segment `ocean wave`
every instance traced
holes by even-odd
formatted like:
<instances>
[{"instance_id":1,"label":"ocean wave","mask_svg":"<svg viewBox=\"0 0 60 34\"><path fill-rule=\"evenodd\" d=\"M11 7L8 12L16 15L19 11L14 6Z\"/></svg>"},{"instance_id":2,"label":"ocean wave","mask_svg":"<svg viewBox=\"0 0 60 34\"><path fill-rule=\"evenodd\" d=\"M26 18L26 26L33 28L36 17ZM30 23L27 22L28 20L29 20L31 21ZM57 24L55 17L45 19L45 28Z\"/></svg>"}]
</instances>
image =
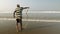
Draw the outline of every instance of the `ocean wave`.
<instances>
[{"instance_id":1,"label":"ocean wave","mask_svg":"<svg viewBox=\"0 0 60 34\"><path fill-rule=\"evenodd\" d=\"M24 21L35 21L46 22L60 22L60 20L51 20L39 19L21 19ZM15 20L15 18L0 18L0 20Z\"/></svg>"}]
</instances>

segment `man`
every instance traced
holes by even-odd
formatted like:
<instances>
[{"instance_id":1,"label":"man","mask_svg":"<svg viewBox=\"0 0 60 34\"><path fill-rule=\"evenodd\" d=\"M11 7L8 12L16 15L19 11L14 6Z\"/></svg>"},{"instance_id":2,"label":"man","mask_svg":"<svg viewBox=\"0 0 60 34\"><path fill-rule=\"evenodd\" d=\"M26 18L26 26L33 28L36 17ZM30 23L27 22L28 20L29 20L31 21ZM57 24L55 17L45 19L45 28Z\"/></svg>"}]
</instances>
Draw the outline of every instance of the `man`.
<instances>
[{"instance_id":1,"label":"man","mask_svg":"<svg viewBox=\"0 0 60 34\"><path fill-rule=\"evenodd\" d=\"M18 33L19 29L18 23L20 23L20 28L22 32L22 13L23 9L28 9L30 7L20 7L19 3L18 5L17 3L17 8L15 10L13 14L14 18L16 18L17 23L16 24L16 28Z\"/></svg>"}]
</instances>

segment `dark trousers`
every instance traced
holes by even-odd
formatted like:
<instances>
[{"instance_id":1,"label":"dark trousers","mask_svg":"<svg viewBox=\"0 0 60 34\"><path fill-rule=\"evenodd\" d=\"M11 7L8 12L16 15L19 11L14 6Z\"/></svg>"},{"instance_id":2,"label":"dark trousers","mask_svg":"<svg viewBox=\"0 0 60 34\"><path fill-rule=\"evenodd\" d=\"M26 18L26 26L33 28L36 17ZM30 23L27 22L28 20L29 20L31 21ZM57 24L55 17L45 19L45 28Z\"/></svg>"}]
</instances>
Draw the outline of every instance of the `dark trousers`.
<instances>
[{"instance_id":1,"label":"dark trousers","mask_svg":"<svg viewBox=\"0 0 60 34\"><path fill-rule=\"evenodd\" d=\"M20 17L21 19L16 19L17 23L18 26L18 23L20 23L21 29L22 31L22 16Z\"/></svg>"}]
</instances>

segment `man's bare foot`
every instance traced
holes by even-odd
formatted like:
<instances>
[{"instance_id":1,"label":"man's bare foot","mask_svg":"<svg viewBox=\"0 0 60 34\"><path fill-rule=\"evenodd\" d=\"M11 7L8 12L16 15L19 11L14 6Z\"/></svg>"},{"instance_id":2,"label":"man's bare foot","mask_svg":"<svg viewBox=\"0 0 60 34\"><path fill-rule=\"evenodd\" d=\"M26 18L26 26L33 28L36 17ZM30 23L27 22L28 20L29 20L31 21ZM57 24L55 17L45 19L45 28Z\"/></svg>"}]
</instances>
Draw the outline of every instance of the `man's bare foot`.
<instances>
[{"instance_id":1,"label":"man's bare foot","mask_svg":"<svg viewBox=\"0 0 60 34\"><path fill-rule=\"evenodd\" d=\"M20 28L19 31L21 31L25 28Z\"/></svg>"},{"instance_id":2,"label":"man's bare foot","mask_svg":"<svg viewBox=\"0 0 60 34\"><path fill-rule=\"evenodd\" d=\"M19 32L19 30L16 31Z\"/></svg>"}]
</instances>

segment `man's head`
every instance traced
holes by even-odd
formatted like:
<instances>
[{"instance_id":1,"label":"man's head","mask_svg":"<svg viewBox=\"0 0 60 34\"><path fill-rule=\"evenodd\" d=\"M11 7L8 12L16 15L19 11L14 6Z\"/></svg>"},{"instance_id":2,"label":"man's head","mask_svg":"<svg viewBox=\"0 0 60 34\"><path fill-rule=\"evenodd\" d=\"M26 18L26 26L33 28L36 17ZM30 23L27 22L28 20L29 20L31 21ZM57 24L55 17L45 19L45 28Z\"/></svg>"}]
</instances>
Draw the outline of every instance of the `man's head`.
<instances>
[{"instance_id":1,"label":"man's head","mask_svg":"<svg viewBox=\"0 0 60 34\"><path fill-rule=\"evenodd\" d=\"M17 7L20 7L19 3L18 5L17 3Z\"/></svg>"}]
</instances>

